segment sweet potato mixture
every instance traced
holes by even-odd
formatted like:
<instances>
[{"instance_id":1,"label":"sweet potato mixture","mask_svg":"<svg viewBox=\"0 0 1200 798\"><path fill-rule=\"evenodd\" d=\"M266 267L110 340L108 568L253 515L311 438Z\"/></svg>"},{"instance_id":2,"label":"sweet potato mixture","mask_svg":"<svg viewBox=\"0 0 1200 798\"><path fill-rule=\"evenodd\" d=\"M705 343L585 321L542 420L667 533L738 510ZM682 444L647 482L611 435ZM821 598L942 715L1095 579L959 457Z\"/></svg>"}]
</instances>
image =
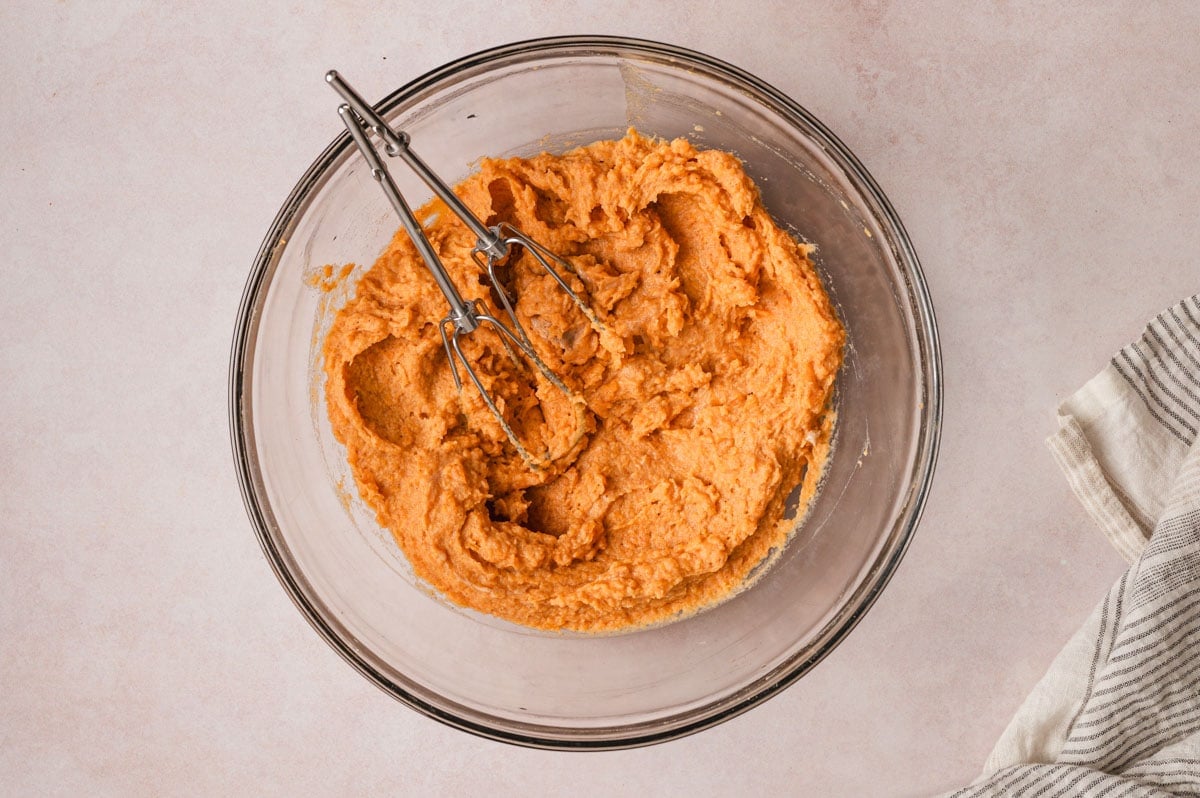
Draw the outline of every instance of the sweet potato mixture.
<instances>
[{"instance_id":1,"label":"sweet potato mixture","mask_svg":"<svg viewBox=\"0 0 1200 798\"><path fill-rule=\"evenodd\" d=\"M547 629L612 630L670 619L730 596L762 560L783 544L796 521L784 518L788 495L799 496L799 516L812 496L830 447L832 388L842 360L843 332L809 257L809 251L772 222L737 158L721 151L698 151L687 140L654 141L631 131L620 141L601 141L558 156L483 161L478 172L456 187L457 194L489 225L506 221L570 261L578 274L570 278L600 319L597 328L526 252L514 255L501 271L536 350L575 394L576 403L506 353L495 334L485 328L464 338L465 351L528 449L554 455L548 467L532 470L518 455L472 385L456 391L438 330L447 305L405 233L400 230L335 318L323 348L328 412L336 437L345 445L359 494L394 537L419 576L452 602L525 625ZM460 221L435 201L419 212L433 245L466 299L482 298L503 318L470 251L476 241Z\"/></svg>"}]
</instances>

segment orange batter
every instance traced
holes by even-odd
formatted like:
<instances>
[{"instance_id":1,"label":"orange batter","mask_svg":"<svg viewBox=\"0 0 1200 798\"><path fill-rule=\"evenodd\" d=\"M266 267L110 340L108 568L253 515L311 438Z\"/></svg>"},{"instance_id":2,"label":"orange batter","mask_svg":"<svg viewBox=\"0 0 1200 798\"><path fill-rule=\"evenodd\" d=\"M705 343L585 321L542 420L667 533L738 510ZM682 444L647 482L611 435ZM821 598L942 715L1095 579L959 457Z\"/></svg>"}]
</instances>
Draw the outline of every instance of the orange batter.
<instances>
[{"instance_id":1,"label":"orange batter","mask_svg":"<svg viewBox=\"0 0 1200 798\"><path fill-rule=\"evenodd\" d=\"M661 621L728 597L763 558L783 544L795 522L783 519L785 498L800 484L800 514L815 490L829 448L831 391L842 359L843 332L808 256L810 250L774 225L737 158L721 151L697 151L687 140L656 141L630 131L622 140L598 142L559 156L487 161L455 191L488 225L507 221L575 265L577 286L604 324L601 336L527 253L508 266L505 279L518 298L517 313L541 357L586 403L584 435L576 444L575 416L566 397L514 365L491 332L477 332L465 339L468 354L530 449L567 452L542 472L528 469L470 384L456 392L436 324L446 315L446 303L403 230L358 284L355 295L335 317L324 347L328 412L336 436L346 447L359 493L395 537L418 575L455 603L536 628L602 631ZM429 237L464 297L491 299L470 252L475 242L465 226L437 202L421 210Z\"/></svg>"}]
</instances>

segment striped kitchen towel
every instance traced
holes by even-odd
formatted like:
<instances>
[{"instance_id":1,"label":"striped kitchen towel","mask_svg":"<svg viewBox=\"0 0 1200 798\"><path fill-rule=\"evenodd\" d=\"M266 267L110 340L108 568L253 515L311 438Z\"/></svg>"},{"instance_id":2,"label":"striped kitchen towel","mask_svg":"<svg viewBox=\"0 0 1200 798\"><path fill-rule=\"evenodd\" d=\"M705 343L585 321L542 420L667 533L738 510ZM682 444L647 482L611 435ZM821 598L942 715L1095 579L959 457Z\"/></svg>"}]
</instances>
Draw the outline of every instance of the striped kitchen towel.
<instances>
[{"instance_id":1,"label":"striped kitchen towel","mask_svg":"<svg viewBox=\"0 0 1200 798\"><path fill-rule=\"evenodd\" d=\"M1110 797L1200 795L1200 441L1200 295L1189 298L1154 318L1137 341L1119 351L1106 368L1060 407L1060 429L1047 443L1076 494L1109 539L1131 565L1026 700L989 757L983 777L953 796Z\"/></svg>"}]
</instances>

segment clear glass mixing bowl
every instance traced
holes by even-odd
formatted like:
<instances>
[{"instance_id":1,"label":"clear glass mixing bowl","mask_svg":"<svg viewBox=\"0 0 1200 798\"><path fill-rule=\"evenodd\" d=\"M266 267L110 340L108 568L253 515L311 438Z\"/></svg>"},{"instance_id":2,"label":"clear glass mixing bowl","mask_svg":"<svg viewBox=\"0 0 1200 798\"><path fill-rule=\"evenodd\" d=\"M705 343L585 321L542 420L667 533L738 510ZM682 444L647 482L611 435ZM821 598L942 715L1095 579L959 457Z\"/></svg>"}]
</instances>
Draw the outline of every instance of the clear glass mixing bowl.
<instances>
[{"instance_id":1,"label":"clear glass mixing bowl","mask_svg":"<svg viewBox=\"0 0 1200 798\"><path fill-rule=\"evenodd\" d=\"M667 625L607 637L544 633L450 606L416 579L400 551L359 499L325 415L318 352L332 312L389 241L398 221L346 134L336 139L302 177L268 232L248 280L234 337L230 377L231 433L246 506L277 576L310 623L345 659L394 697L438 720L484 736L535 747L617 748L663 741L716 724L766 699L807 672L849 632L886 585L915 530L934 468L941 408L939 352L930 298L912 245L889 202L851 152L804 109L760 80L709 56L647 41L571 36L513 44L467 57L429 73L388 96L378 107L389 122L411 134L415 150L450 183L467 176L478 156L532 155L622 135L627 128L736 153L760 187L768 212L794 234L817 245L817 264L848 331L846 361L838 382L836 441L821 491L793 538L753 587L709 610ZM312 286L324 264L359 264L341 289L326 294ZM400 167L393 172L414 207L428 199L429 191Z\"/></svg>"}]
</instances>

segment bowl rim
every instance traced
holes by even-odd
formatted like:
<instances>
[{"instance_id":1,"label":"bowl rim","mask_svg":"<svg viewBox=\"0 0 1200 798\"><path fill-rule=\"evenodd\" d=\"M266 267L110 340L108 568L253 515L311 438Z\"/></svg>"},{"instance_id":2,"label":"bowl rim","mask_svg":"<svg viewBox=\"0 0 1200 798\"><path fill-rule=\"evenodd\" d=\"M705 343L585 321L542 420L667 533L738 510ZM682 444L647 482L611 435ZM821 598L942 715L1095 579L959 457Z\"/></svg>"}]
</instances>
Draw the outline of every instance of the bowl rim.
<instances>
[{"instance_id":1,"label":"bowl rim","mask_svg":"<svg viewBox=\"0 0 1200 798\"><path fill-rule=\"evenodd\" d=\"M547 730L546 736L516 733L454 714L397 685L346 642L313 603L272 537L269 505L261 489L244 368L258 324L265 278L271 269L273 257L306 197L329 167L352 145L346 131L337 136L308 168L277 213L257 253L239 305L230 354L228 406L231 443L242 498L264 554L288 596L319 635L351 666L389 695L430 718L481 737L532 748L563 750L619 750L655 744L693 734L738 716L784 690L824 659L857 625L888 584L907 551L924 510L938 458L943 405L941 350L932 302L916 251L895 209L861 162L823 123L786 94L736 66L698 51L647 39L590 35L575 35L527 39L485 49L448 62L401 86L375 105L384 115L398 104L458 72L523 53L545 55L558 51L588 49L590 54L629 54L693 63L752 90L814 138L844 170L894 238L893 252L907 281L907 297L917 322L916 344L922 365L920 422L910 489L893 530L902 527L892 546L879 552L868 577L855 591L866 588L848 616L841 620L814 650L798 653L734 694L686 711L695 719L654 731L664 720L589 729L584 733L629 734L594 738L550 736L549 732L583 731L548 725L528 725Z\"/></svg>"}]
</instances>

